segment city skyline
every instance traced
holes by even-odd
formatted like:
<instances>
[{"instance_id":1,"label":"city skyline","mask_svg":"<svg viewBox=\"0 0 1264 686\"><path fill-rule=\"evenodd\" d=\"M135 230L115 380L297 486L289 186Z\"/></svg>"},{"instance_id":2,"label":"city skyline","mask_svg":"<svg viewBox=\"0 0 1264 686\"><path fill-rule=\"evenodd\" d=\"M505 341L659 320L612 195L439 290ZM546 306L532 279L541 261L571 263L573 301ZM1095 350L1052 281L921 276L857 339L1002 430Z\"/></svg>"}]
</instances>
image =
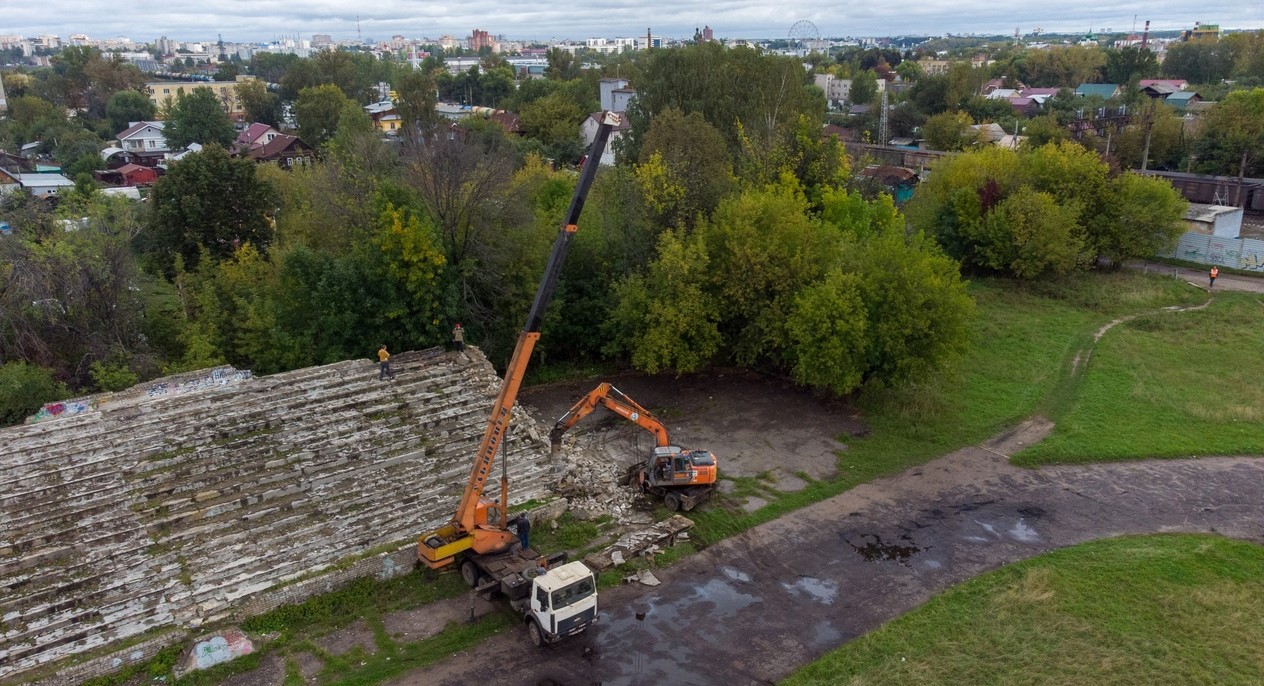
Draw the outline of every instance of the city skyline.
<instances>
[{"instance_id":1,"label":"city skyline","mask_svg":"<svg viewBox=\"0 0 1264 686\"><path fill-rule=\"evenodd\" d=\"M717 3L602 0L566 7L539 1L474 0L457 6L408 0L384 0L351 11L342 1L210 0L190 8L188 4L140 0L107 9L95 0L52 0L46 4L16 3L7 8L0 34L56 35L64 39L80 33L98 41L122 37L146 44L161 36L181 41L263 42L285 37L330 34L334 40L387 40L396 34L411 38L462 37L479 28L511 40L525 41L644 36L648 30L664 38L689 38L697 27L711 26L717 38L781 38L800 20L812 21L822 37L969 34L1011 35L1016 29L1025 35L1040 27L1045 33L1116 32L1140 31L1148 19L1153 32L1192 28L1196 21L1232 29L1264 27L1264 4L1251 0L1216 0L1194 7L1170 0L1109 6L1085 0L1054 0L1004 8L977 0L929 0L893 10L882 6L841 7L823 0L797 0L789 5L732 0Z\"/></svg>"}]
</instances>

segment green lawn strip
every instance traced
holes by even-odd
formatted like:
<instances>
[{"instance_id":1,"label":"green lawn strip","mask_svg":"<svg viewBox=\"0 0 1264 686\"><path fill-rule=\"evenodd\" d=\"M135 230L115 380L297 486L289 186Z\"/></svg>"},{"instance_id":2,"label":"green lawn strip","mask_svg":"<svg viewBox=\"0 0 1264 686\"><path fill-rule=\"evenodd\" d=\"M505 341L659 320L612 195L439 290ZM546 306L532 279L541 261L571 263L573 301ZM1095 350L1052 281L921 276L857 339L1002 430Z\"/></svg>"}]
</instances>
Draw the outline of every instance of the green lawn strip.
<instances>
[{"instance_id":1,"label":"green lawn strip","mask_svg":"<svg viewBox=\"0 0 1264 686\"><path fill-rule=\"evenodd\" d=\"M1252 382L1264 376L1264 332L1258 323L1264 310L1254 296L1235 293L1217 294L1210 306L1198 311L1153 313L1114 327L1099 342L1075 399L1057 419L1057 426L1045 441L1022 452L1014 459L1016 464L1031 465L1145 458L1251 454L1264 454L1264 386Z\"/></svg>"},{"instance_id":2,"label":"green lawn strip","mask_svg":"<svg viewBox=\"0 0 1264 686\"><path fill-rule=\"evenodd\" d=\"M1011 565L965 582L931 599L925 605L847 644L793 673L782 686L861 685L1057 684L1067 686L1257 685L1264 680L1264 546L1206 535L1158 535L1101 540L1061 550Z\"/></svg>"},{"instance_id":3,"label":"green lawn strip","mask_svg":"<svg viewBox=\"0 0 1264 686\"><path fill-rule=\"evenodd\" d=\"M417 642L396 644L392 650L380 650L374 654L350 654L330 660L317 677L318 683L345 686L378 684L386 680L426 666L475 646L495 634L522 629L516 617L506 610L482 617L473 624L451 623L439 634ZM524 632L521 640L527 640Z\"/></svg>"}]
</instances>

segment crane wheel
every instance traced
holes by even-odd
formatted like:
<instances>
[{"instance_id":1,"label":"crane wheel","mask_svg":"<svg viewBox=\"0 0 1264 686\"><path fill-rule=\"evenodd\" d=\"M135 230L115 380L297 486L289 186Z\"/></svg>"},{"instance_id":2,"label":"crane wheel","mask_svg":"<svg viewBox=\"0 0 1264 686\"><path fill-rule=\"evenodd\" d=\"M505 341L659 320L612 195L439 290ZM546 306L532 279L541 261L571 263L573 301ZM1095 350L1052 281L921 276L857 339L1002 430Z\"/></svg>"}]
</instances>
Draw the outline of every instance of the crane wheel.
<instances>
[{"instance_id":1,"label":"crane wheel","mask_svg":"<svg viewBox=\"0 0 1264 686\"><path fill-rule=\"evenodd\" d=\"M467 560L462 563L460 570L463 580L472 588L477 587L480 576L480 573L476 565L471 560Z\"/></svg>"},{"instance_id":2,"label":"crane wheel","mask_svg":"<svg viewBox=\"0 0 1264 686\"><path fill-rule=\"evenodd\" d=\"M680 510L682 505L681 499L679 495L674 493L668 493L664 498L664 502L668 510L672 512L676 512Z\"/></svg>"}]
</instances>

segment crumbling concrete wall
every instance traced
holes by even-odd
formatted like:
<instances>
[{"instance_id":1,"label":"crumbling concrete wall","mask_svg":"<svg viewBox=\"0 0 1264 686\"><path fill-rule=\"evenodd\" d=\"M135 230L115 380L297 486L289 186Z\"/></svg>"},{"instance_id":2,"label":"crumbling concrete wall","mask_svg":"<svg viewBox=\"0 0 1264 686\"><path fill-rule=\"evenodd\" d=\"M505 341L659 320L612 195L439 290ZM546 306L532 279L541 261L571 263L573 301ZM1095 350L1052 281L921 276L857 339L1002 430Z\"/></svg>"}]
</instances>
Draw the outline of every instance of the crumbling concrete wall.
<instances>
[{"instance_id":1,"label":"crumbling concrete wall","mask_svg":"<svg viewBox=\"0 0 1264 686\"><path fill-rule=\"evenodd\" d=\"M0 680L173 626L183 630L264 610L305 590L318 593L328 584L291 582L373 549L407 540L452 516L501 380L477 348L466 348L469 359L435 350L393 356L396 381L378 382L375 362L356 360L264 377L235 376L233 384L196 384L177 393L149 393L145 388L172 382L163 379L85 406L81 412L0 431ZM545 496L558 475L545 436L525 412L516 407L510 438L501 450L509 459L512 502ZM348 568L382 575L383 560L369 559ZM406 572L408 555L395 553L387 565Z\"/></svg>"}]
</instances>

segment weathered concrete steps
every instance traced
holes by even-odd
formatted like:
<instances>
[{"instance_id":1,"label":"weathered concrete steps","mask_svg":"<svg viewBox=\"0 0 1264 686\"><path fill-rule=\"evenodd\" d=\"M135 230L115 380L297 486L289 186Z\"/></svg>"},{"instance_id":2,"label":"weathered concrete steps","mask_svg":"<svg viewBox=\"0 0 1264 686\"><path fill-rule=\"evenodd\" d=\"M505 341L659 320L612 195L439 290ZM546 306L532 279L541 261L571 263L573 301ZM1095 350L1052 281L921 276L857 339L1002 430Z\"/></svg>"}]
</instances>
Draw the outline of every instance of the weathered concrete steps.
<instances>
[{"instance_id":1,"label":"weathered concrete steps","mask_svg":"<svg viewBox=\"0 0 1264 686\"><path fill-rule=\"evenodd\" d=\"M192 392L152 397L137 390L102 400L98 409L0 432L0 679L166 626L193 627L232 616L250 596L383 545L406 540L452 516L501 380L476 348L467 348L467 358L435 350L394 355L395 381L378 381L376 364L366 360L348 361L220 386L191 384ZM502 453L508 452L514 502L538 496L556 479L546 439L525 412L517 410L514 430Z\"/></svg>"}]
</instances>

